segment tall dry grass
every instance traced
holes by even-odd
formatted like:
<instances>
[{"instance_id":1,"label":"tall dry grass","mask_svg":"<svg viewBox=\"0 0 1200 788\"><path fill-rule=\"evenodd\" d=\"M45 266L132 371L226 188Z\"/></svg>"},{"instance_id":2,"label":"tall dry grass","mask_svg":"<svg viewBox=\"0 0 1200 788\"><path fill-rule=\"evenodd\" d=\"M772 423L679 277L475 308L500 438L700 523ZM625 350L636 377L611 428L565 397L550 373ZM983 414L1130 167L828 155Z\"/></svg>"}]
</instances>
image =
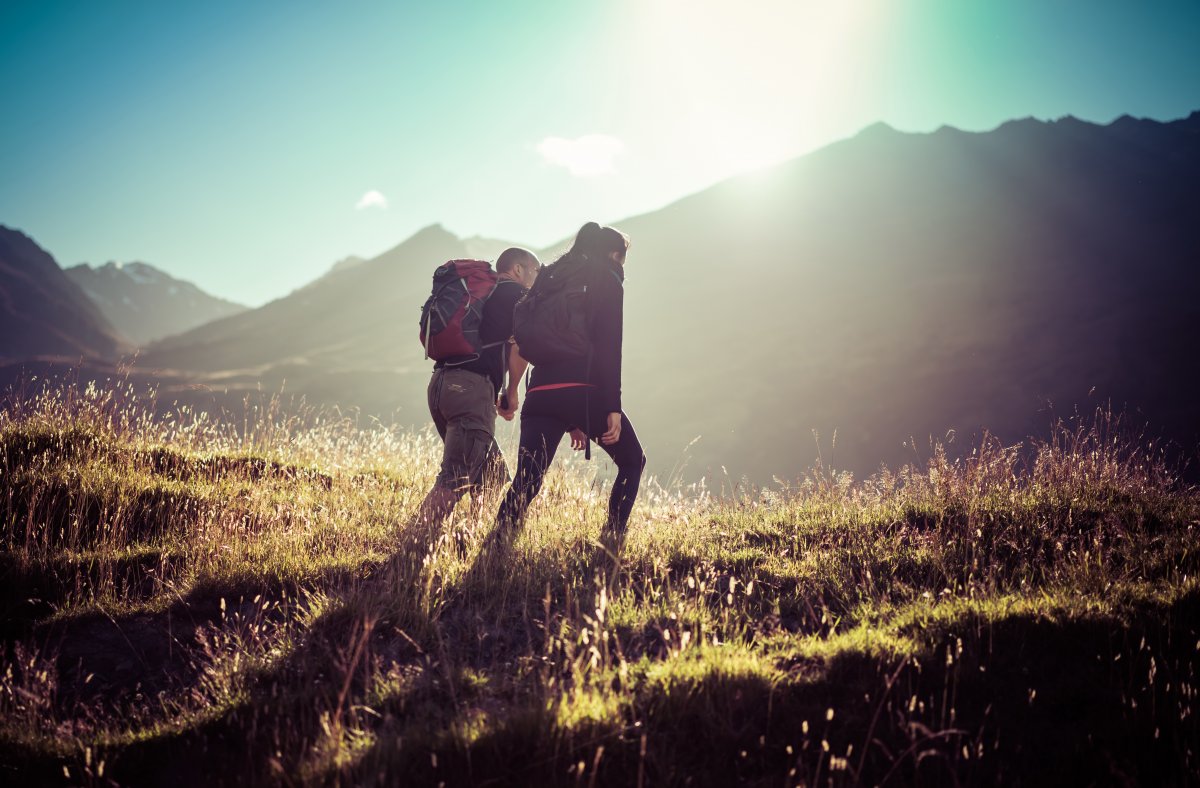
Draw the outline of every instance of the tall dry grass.
<instances>
[{"instance_id":1,"label":"tall dry grass","mask_svg":"<svg viewBox=\"0 0 1200 788\"><path fill-rule=\"evenodd\" d=\"M1130 434L1111 411L1056 425L1049 438L1009 446L988 435L959 459L935 445L930 461L858 481L822 466L793 483L718 499L701 488L647 486L618 563L598 542L606 491L580 462L555 470L514 543L488 548L499 489L462 502L445 530L424 533L413 516L436 470L437 439L343 417L248 404L240 425L183 409L165 416L148 393L92 386L10 401L0 413L0 487L5 661L0 688L0 764L27 776L63 781L289 783L477 782L650 784L751 782L822 784L1028 780L1064 768L1083 780L1132 773L1143 779L1194 777L1197 494L1179 482L1161 447ZM1114 761L1100 764L1071 749L1088 740L1109 745ZM1080 702L1104 713L1083 723L1063 711Z\"/></svg>"}]
</instances>

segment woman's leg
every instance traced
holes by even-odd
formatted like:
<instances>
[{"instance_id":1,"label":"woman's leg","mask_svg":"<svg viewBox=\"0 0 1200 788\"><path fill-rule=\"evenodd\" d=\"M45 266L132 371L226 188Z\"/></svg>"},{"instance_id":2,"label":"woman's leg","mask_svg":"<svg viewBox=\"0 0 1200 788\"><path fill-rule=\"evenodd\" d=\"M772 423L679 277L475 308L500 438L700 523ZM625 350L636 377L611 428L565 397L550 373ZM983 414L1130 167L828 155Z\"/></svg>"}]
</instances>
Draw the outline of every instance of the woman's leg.
<instances>
[{"instance_id":1,"label":"woman's leg","mask_svg":"<svg viewBox=\"0 0 1200 788\"><path fill-rule=\"evenodd\" d=\"M608 446L601 445L617 467L617 473L610 496L606 530L623 539L629 518L640 487L640 479L646 463L646 457L632 424L622 411L622 424L620 436L616 443Z\"/></svg>"},{"instance_id":2,"label":"woman's leg","mask_svg":"<svg viewBox=\"0 0 1200 788\"><path fill-rule=\"evenodd\" d=\"M540 490L546 473L555 455L558 445L568 427L560 420L550 416L529 416L522 414L520 444L516 474L500 506L497 517L497 530L505 539L522 525L528 505Z\"/></svg>"}]
</instances>

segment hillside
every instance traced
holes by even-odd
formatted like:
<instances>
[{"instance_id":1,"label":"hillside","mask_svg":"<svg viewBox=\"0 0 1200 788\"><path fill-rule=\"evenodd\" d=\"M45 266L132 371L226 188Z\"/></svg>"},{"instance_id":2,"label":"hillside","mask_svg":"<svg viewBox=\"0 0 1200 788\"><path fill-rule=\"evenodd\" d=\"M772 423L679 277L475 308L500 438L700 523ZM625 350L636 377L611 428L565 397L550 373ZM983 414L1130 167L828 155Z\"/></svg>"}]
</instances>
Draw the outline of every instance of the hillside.
<instances>
[{"instance_id":1,"label":"hillside","mask_svg":"<svg viewBox=\"0 0 1200 788\"><path fill-rule=\"evenodd\" d=\"M67 276L49 254L23 233L0 225L0 361L38 356L59 356L108 360L114 359L128 348L99 310Z\"/></svg>"},{"instance_id":2,"label":"hillside","mask_svg":"<svg viewBox=\"0 0 1200 788\"><path fill-rule=\"evenodd\" d=\"M214 372L250 368L263 369L268 376L273 366L291 363L337 372L349 369L393 371L417 361L407 344L420 348L415 338L418 313L434 267L448 259L480 255L493 258L508 245L503 242L460 239L436 224L372 260L336 266L328 274L289 295L250 312L228 318L152 345L146 351L142 365Z\"/></svg>"},{"instance_id":3,"label":"hillside","mask_svg":"<svg viewBox=\"0 0 1200 788\"><path fill-rule=\"evenodd\" d=\"M173 277L147 263L133 262L124 264L110 262L98 267L82 264L66 268L66 273L99 308L108 321L125 337L137 345L145 345L153 341L186 331L208 322L244 312L246 307L208 294L193 284Z\"/></svg>"},{"instance_id":4,"label":"hillside","mask_svg":"<svg viewBox=\"0 0 1200 788\"><path fill-rule=\"evenodd\" d=\"M629 407L657 430L670 430L655 446L678 446L703 433L695 452L701 464L725 463L758 479L814 457L813 429L819 430L824 455L838 465L866 474L881 460L893 464L927 454L929 439L954 430L967 443L983 426L1011 441L1043 432L1054 417L1109 400L1136 410L1155 427L1194 449L1200 441L1200 419L1188 394L1200 381L1192 350L1200 339L1200 118L1200 114L1168 124L1124 118L1103 127L1068 118L1050 123L1023 119L979 135L945 128L928 135L903 134L882 125L774 170L729 181L657 213L620 223L633 238L626 305Z\"/></svg>"},{"instance_id":5,"label":"hillside","mask_svg":"<svg viewBox=\"0 0 1200 788\"><path fill-rule=\"evenodd\" d=\"M637 506L619 565L598 549L604 495L576 463L554 471L523 532L511 545L489 539L495 490L478 510L465 502L445 533L421 534L411 518L436 466L427 436L327 419L311 429L258 412L242 434L191 413L155 421L127 391L93 390L15 403L0 415L0 770L6 784L266 785L515 784L523 785L1190 784L1200 779L1196 644L1200 641L1200 496L1179 484L1156 445L1133 441L1111 413L1060 425L1047 440L1013 448L989 440L972 459L953 463L937 452L929 462L856 483L818 469L792 490L717 500L700 491L649 489Z\"/></svg>"},{"instance_id":6,"label":"hillside","mask_svg":"<svg viewBox=\"0 0 1200 788\"><path fill-rule=\"evenodd\" d=\"M1111 400L1192 451L1200 442L1200 417L1193 398L1200 370L1192 361L1200 330L1200 112L1170 124L1124 117L1104 127L1067 117L1053 122L1020 119L983 134L944 128L930 134L906 134L880 125L790 163L727 181L654 213L616 223L633 237L626 289L625 400L656 472L727 483L793 478L818 457L859 474L926 455L931 438L955 437L950 450L968 450L983 426L1009 441L1044 432L1055 416ZM422 425L428 365L410 331L433 265L463 253L465 243L435 226L378 258L329 276L270 305L160 343L146 353L147 369L197 370L235 402L249 390L280 391Z\"/></svg>"}]
</instances>

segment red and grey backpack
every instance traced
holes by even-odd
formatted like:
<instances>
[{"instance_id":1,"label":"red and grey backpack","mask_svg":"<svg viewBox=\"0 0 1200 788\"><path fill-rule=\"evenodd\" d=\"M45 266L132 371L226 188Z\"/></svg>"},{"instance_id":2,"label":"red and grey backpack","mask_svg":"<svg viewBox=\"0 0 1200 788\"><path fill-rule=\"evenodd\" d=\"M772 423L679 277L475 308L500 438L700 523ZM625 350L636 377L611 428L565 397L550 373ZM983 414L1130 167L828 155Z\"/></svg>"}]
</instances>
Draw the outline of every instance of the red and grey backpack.
<instances>
[{"instance_id":1,"label":"red and grey backpack","mask_svg":"<svg viewBox=\"0 0 1200 788\"><path fill-rule=\"evenodd\" d=\"M479 336L484 304L497 286L499 278L488 262L477 260L451 260L440 266L434 272L431 294L422 307L419 338L425 350L425 357L452 363L465 363L478 358L485 346Z\"/></svg>"}]
</instances>

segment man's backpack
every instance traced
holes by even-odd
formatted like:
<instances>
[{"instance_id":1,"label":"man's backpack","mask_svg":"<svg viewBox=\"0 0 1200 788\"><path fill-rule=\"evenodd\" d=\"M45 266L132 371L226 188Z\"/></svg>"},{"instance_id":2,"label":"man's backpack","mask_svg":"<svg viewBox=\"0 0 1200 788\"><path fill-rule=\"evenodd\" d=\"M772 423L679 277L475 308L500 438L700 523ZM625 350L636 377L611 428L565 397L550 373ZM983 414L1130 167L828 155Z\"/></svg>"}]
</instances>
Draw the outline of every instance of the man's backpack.
<instances>
[{"instance_id":1,"label":"man's backpack","mask_svg":"<svg viewBox=\"0 0 1200 788\"><path fill-rule=\"evenodd\" d=\"M422 307L419 338L425 350L425 356L434 360L463 363L477 359L485 347L480 336L484 304L497 286L499 279L488 262L476 260L451 260L440 266L434 271L431 294Z\"/></svg>"},{"instance_id":2,"label":"man's backpack","mask_svg":"<svg viewBox=\"0 0 1200 788\"><path fill-rule=\"evenodd\" d=\"M534 365L545 364L587 356L591 346L587 314L587 293L591 272L589 264L581 260L560 260L543 269L530 290L514 308L514 337L522 357Z\"/></svg>"}]
</instances>

